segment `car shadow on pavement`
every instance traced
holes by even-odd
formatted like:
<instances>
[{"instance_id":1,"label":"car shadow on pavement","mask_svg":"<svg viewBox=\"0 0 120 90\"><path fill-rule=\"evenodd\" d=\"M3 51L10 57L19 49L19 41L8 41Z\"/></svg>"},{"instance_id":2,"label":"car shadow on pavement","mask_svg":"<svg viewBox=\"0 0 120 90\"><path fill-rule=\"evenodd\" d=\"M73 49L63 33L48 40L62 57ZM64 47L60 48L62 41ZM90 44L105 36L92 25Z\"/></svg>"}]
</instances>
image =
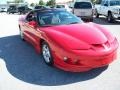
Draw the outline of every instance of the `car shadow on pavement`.
<instances>
[{"instance_id":1,"label":"car shadow on pavement","mask_svg":"<svg viewBox=\"0 0 120 90\"><path fill-rule=\"evenodd\" d=\"M91 70L91 71L80 73L78 73L66 72L56 68L48 66L44 63L42 56L37 54L32 46L25 42L20 39L19 35L14 35L16 36L12 36L0 38L0 58L3 58L5 61L8 72L13 76L18 79L28 83L40 85L47 86L53 86L62 85L79 82L89 80L94 78L101 74L103 71L107 69L107 66L105 67L100 68Z\"/></svg>"},{"instance_id":2,"label":"car shadow on pavement","mask_svg":"<svg viewBox=\"0 0 120 90\"><path fill-rule=\"evenodd\" d=\"M98 24L105 25L120 25L120 21L115 21L112 23L107 22L106 17L98 17L100 18L95 18L93 22Z\"/></svg>"}]
</instances>

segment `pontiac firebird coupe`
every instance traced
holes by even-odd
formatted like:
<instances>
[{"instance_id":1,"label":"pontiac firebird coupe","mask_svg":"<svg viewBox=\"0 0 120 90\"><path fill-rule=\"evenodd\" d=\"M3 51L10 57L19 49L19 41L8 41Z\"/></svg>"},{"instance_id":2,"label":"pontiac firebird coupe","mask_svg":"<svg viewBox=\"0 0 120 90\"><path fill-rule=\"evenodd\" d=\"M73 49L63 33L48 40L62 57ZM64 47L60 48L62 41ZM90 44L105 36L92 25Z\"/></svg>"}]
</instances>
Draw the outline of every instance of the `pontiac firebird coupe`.
<instances>
[{"instance_id":1,"label":"pontiac firebird coupe","mask_svg":"<svg viewBox=\"0 0 120 90\"><path fill-rule=\"evenodd\" d=\"M77 72L81 72L91 70L91 69L106 66L110 64L116 57L117 53L118 43L117 39L109 32L104 28L97 24L93 23L84 23L81 19L66 11L64 11L56 9L43 9L39 10L34 10L30 12L26 15L21 17L19 20L19 26L21 39L22 39L32 44L37 52L39 53L41 52L43 56L45 63L51 66L55 66L61 69L66 71Z\"/></svg>"}]
</instances>

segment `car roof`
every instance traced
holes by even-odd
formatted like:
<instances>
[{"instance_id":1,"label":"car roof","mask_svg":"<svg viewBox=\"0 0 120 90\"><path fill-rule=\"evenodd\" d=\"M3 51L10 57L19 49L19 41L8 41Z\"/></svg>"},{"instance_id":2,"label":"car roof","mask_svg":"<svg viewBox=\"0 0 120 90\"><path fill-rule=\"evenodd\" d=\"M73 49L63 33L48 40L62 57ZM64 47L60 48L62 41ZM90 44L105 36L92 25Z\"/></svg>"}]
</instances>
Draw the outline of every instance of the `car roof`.
<instances>
[{"instance_id":1,"label":"car roof","mask_svg":"<svg viewBox=\"0 0 120 90\"><path fill-rule=\"evenodd\" d=\"M77 0L74 2L91 2L91 0Z\"/></svg>"},{"instance_id":2,"label":"car roof","mask_svg":"<svg viewBox=\"0 0 120 90\"><path fill-rule=\"evenodd\" d=\"M31 11L36 12L43 12L56 11L65 11L65 10L54 8L43 8L41 9L35 9Z\"/></svg>"}]
</instances>

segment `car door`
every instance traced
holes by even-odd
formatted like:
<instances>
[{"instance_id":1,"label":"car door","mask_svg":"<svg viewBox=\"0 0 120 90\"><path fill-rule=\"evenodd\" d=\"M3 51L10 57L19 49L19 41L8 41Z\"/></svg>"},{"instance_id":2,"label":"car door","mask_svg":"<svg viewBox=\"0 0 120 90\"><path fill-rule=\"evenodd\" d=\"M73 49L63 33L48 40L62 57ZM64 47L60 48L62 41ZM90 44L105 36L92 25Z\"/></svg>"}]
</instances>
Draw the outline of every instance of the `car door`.
<instances>
[{"instance_id":1,"label":"car door","mask_svg":"<svg viewBox=\"0 0 120 90\"><path fill-rule=\"evenodd\" d=\"M39 43L41 35L38 29L37 20L37 13L36 12L32 12L28 14L26 18L26 22L24 23L24 27L25 31L24 29L25 38L26 37L28 42L30 42L33 46L37 47L35 46L39 46ZM36 26L32 25L32 23L36 23Z\"/></svg>"},{"instance_id":2,"label":"car door","mask_svg":"<svg viewBox=\"0 0 120 90\"><path fill-rule=\"evenodd\" d=\"M101 3L100 7L99 8L99 12L98 10L99 14L101 14L103 13L104 3L106 1L103 0Z\"/></svg>"}]
</instances>

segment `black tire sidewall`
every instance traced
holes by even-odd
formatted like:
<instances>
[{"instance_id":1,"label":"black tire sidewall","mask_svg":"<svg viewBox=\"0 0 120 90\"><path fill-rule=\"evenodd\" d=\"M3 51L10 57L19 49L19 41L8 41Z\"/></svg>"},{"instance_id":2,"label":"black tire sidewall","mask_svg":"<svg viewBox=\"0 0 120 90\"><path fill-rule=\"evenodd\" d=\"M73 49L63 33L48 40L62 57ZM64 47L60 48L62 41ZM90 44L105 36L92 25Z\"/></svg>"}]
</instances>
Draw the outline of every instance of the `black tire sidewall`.
<instances>
[{"instance_id":1,"label":"black tire sidewall","mask_svg":"<svg viewBox=\"0 0 120 90\"><path fill-rule=\"evenodd\" d=\"M19 30L21 39L24 41L24 35L22 39L21 33L22 31L20 26L19 25Z\"/></svg>"},{"instance_id":2,"label":"black tire sidewall","mask_svg":"<svg viewBox=\"0 0 120 90\"><path fill-rule=\"evenodd\" d=\"M107 21L110 23L112 23L114 20L112 16L112 13L108 13ZM110 21L109 19L110 17Z\"/></svg>"},{"instance_id":3,"label":"black tire sidewall","mask_svg":"<svg viewBox=\"0 0 120 90\"><path fill-rule=\"evenodd\" d=\"M99 18L99 15L96 9L95 13L95 17L98 18Z\"/></svg>"}]
</instances>

